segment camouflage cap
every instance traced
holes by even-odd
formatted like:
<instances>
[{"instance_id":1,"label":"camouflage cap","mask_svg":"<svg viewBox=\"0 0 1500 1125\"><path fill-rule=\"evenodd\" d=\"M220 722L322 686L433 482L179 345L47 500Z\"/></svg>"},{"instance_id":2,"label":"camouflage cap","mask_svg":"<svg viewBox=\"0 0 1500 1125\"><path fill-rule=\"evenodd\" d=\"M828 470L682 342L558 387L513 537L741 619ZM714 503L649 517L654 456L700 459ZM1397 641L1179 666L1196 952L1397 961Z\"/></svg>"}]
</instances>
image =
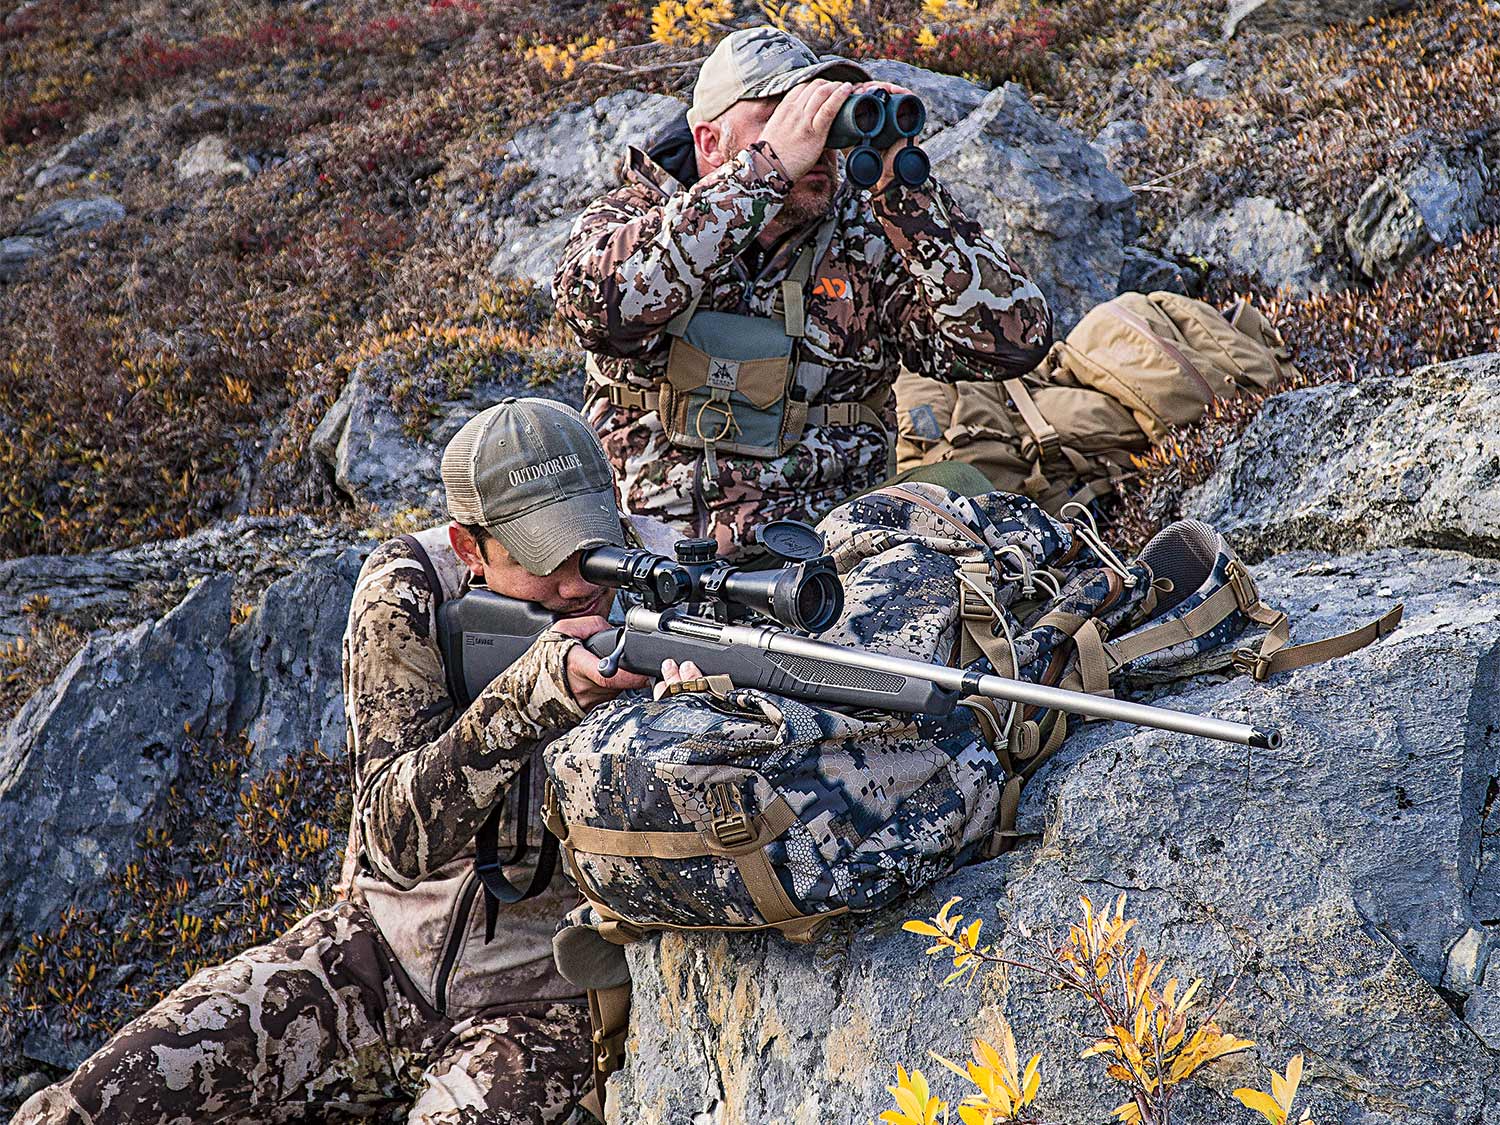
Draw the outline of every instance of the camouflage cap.
<instances>
[{"instance_id":1,"label":"camouflage cap","mask_svg":"<svg viewBox=\"0 0 1500 1125\"><path fill-rule=\"evenodd\" d=\"M585 547L624 544L611 467L597 437L577 411L556 401L538 398L509 398L471 418L446 445L441 467L450 518L458 523L484 526L530 574L548 575L575 551Z\"/></svg>"},{"instance_id":2,"label":"camouflage cap","mask_svg":"<svg viewBox=\"0 0 1500 1125\"><path fill-rule=\"evenodd\" d=\"M815 53L796 37L772 27L763 25L734 31L723 39L702 66L694 88L693 101L687 116L690 126L713 120L740 100L778 96L799 85L818 77L857 82L868 81L870 77L858 64L833 56L820 60Z\"/></svg>"}]
</instances>

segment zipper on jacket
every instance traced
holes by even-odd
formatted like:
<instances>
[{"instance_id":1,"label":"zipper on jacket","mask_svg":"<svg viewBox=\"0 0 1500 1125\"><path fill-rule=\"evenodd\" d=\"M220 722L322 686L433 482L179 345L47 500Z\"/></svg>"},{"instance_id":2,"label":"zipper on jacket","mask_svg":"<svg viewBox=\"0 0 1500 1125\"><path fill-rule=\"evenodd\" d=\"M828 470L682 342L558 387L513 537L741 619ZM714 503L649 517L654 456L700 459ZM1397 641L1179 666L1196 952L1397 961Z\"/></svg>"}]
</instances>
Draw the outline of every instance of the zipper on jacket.
<instances>
[{"instance_id":1,"label":"zipper on jacket","mask_svg":"<svg viewBox=\"0 0 1500 1125\"><path fill-rule=\"evenodd\" d=\"M457 903L454 922L440 962L434 989L434 1003L439 1014L447 1015L447 988L460 949L466 939L469 919L475 897L480 888L479 880L471 867L467 875Z\"/></svg>"}]
</instances>

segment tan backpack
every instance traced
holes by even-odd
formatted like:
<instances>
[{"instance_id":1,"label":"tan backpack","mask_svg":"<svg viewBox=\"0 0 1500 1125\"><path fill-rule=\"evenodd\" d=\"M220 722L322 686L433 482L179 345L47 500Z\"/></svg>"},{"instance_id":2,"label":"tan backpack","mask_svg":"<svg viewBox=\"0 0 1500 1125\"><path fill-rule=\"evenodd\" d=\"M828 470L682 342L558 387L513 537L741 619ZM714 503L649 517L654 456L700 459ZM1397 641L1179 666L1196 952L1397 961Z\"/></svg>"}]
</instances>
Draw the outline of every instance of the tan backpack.
<instances>
[{"instance_id":1,"label":"tan backpack","mask_svg":"<svg viewBox=\"0 0 1500 1125\"><path fill-rule=\"evenodd\" d=\"M975 464L998 488L1029 496L1052 514L1071 499L1085 503L1109 492L1133 473L1130 457L1165 439L1173 428L1197 422L1214 400L1267 391L1297 374L1281 337L1253 306L1241 299L1226 318L1206 303L1169 292L1126 293L1092 309L1064 340L1056 343L1035 372L999 383L943 384L904 371L897 382L899 470L950 459Z\"/></svg>"}]
</instances>

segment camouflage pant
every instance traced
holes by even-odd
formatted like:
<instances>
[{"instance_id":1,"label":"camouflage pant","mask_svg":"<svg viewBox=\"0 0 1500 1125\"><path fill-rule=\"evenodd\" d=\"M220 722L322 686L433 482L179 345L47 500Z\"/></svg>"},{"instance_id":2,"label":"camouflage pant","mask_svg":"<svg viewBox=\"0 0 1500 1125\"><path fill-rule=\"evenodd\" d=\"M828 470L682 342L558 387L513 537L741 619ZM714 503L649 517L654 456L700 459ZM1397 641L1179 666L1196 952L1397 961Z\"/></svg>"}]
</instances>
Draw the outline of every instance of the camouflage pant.
<instances>
[{"instance_id":1,"label":"camouflage pant","mask_svg":"<svg viewBox=\"0 0 1500 1125\"><path fill-rule=\"evenodd\" d=\"M416 1123L530 1123L546 1125L566 1119L591 1080L587 1013L581 1004L545 1003L456 1022L441 1017L401 989L386 945L363 908L346 903L314 913L279 938L199 973L121 1031L67 1079L32 1096L11 1125L53 1122L201 1125L208 1122L281 1122L372 1118Z\"/></svg>"}]
</instances>

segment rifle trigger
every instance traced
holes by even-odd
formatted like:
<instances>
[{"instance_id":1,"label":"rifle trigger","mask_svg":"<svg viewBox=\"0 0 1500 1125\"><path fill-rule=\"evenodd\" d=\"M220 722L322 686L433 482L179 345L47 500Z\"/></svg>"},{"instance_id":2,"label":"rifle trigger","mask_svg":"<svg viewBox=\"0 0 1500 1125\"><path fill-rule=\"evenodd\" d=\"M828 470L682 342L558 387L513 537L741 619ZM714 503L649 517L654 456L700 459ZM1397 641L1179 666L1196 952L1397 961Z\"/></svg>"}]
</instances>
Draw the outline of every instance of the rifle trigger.
<instances>
[{"instance_id":1,"label":"rifle trigger","mask_svg":"<svg viewBox=\"0 0 1500 1125\"><path fill-rule=\"evenodd\" d=\"M618 640L613 650L606 656L600 659L598 666L599 674L604 678L613 677L619 670L622 656L628 633L628 629L620 628Z\"/></svg>"}]
</instances>

